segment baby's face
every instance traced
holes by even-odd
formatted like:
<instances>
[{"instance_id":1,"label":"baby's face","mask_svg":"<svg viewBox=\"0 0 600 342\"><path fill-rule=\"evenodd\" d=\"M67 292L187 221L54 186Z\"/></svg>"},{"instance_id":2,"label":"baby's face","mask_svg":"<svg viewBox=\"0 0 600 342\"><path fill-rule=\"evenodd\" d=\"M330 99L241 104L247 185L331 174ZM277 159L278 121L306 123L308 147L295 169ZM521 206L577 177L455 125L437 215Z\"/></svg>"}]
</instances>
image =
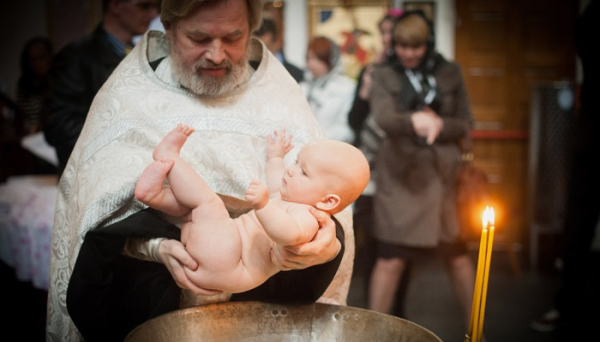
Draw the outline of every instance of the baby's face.
<instances>
[{"instance_id":1,"label":"baby's face","mask_svg":"<svg viewBox=\"0 0 600 342\"><path fill-rule=\"evenodd\" d=\"M318 148L312 144L307 144L299 152L296 162L288 167L284 173L280 190L281 196L283 200L311 205L315 205L318 202L328 193L330 177L332 173L328 170L329 166L326 149Z\"/></svg>"}]
</instances>

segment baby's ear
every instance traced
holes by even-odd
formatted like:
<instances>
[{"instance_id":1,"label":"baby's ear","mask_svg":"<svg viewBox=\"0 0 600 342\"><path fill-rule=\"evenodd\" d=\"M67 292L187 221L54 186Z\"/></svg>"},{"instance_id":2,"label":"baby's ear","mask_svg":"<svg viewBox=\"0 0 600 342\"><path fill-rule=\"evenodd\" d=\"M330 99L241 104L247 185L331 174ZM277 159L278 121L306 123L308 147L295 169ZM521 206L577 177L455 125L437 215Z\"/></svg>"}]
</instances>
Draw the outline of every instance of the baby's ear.
<instances>
[{"instance_id":1,"label":"baby's ear","mask_svg":"<svg viewBox=\"0 0 600 342\"><path fill-rule=\"evenodd\" d=\"M316 207L320 210L328 212L334 209L339 205L341 201L339 196L335 194L326 194L321 201L317 203Z\"/></svg>"}]
</instances>

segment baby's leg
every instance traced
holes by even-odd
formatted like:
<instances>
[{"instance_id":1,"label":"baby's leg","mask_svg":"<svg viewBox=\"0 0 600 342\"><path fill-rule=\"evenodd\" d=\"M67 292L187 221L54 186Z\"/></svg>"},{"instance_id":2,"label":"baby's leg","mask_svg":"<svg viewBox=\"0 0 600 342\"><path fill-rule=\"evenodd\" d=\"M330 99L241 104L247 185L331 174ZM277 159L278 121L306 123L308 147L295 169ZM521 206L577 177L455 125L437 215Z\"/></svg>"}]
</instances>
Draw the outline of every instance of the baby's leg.
<instances>
[{"instance_id":1,"label":"baby's leg","mask_svg":"<svg viewBox=\"0 0 600 342\"><path fill-rule=\"evenodd\" d=\"M168 159L160 159L148 165L142 173L136 185L135 192L135 197L143 203L153 208L174 216L179 216L189 212L190 209L180 204L174 196L170 188L162 186L167 174L171 169L175 161Z\"/></svg>"},{"instance_id":2,"label":"baby's leg","mask_svg":"<svg viewBox=\"0 0 600 342\"><path fill-rule=\"evenodd\" d=\"M179 151L193 130L187 126L179 125L170 132L156 148L153 155L155 159L167 158L174 160L174 164L166 176L173 195L177 198L177 202L192 209L190 222L184 222L182 229L182 240L191 256L200 263L197 271L192 272L195 283L210 288L229 288L234 284L238 287L244 278L244 286L248 286L247 282L253 281L252 287L256 286L252 279L247 279L247 272L242 261L242 238L237 224L231 219L221 198L214 192L197 172L184 160L179 155Z\"/></svg>"},{"instance_id":3,"label":"baby's leg","mask_svg":"<svg viewBox=\"0 0 600 342\"><path fill-rule=\"evenodd\" d=\"M181 148L187 139L194 131L192 127L179 123L176 128L169 132L165 138L158 144L153 153L153 157L155 160L162 159L171 159L175 156L179 156Z\"/></svg>"},{"instance_id":4,"label":"baby's leg","mask_svg":"<svg viewBox=\"0 0 600 342\"><path fill-rule=\"evenodd\" d=\"M180 156L180 151L189 136L194 132L193 128L180 123L163 139L155 149L152 156L157 160L162 159L171 159L175 162L167 175L167 179L170 185L172 191L178 202L192 209L202 205L211 205L224 206L221 200L210 188L198 173L184 160Z\"/></svg>"},{"instance_id":5,"label":"baby's leg","mask_svg":"<svg viewBox=\"0 0 600 342\"><path fill-rule=\"evenodd\" d=\"M157 146L153 153L154 160L171 159L174 163L166 175L170 185L170 190L179 203L190 209L197 207L202 199L206 197L216 196L204 181L188 163L180 157L180 151L187 139L194 131L192 127L179 123L173 130L169 132Z\"/></svg>"},{"instance_id":6,"label":"baby's leg","mask_svg":"<svg viewBox=\"0 0 600 342\"><path fill-rule=\"evenodd\" d=\"M246 229L241 225L255 225L255 218L243 217L236 220L230 219L227 212L223 210L220 215L216 207L210 212L203 210L201 206L192 210L195 221L192 227L188 227L189 235L185 248L200 266L194 271L187 269L185 271L191 281L201 287L226 291L235 293L247 291L261 284L277 271L270 259L270 252L271 246L270 239L261 231L261 237L251 232L257 228Z\"/></svg>"}]
</instances>

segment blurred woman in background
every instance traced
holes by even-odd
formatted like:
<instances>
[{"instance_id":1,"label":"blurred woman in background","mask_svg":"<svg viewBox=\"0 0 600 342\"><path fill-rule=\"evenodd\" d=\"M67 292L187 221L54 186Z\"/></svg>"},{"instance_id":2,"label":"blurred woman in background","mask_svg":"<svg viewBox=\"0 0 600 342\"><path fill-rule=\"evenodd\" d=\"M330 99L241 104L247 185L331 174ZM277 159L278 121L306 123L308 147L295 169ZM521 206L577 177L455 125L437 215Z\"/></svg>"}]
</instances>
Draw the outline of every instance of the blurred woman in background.
<instances>
[{"instance_id":1,"label":"blurred woman in background","mask_svg":"<svg viewBox=\"0 0 600 342\"><path fill-rule=\"evenodd\" d=\"M375 65L395 62L396 56L392 43L392 33L396 20L402 15L403 10L394 8L389 10L379 22L378 27L381 38L383 49L374 59L372 63L365 66L360 72L352 106L348 116L348 121L355 134L354 145L363 151L370 164L371 170L371 178L366 189L354 204L353 219L355 235L356 254L354 266L355 272L365 275L365 283L362 287L367 299L369 290L368 281L375 261L373 233L373 199L376 189L376 171L374 163L380 141L384 133L374 122L370 113L369 97L371 92L372 79L371 74ZM410 262L407 262L403 271L401 281L396 292L395 305L391 313L399 317L405 317L404 311L405 297L410 274Z\"/></svg>"},{"instance_id":2,"label":"blurred woman in background","mask_svg":"<svg viewBox=\"0 0 600 342\"><path fill-rule=\"evenodd\" d=\"M18 117L16 123L16 134L20 137L31 135L35 133L42 132L45 112L44 105L49 95L50 85L50 80L49 73L53 62L54 54L53 46L51 42L48 38L41 36L36 36L27 41L21 53L20 62L20 75L17 85L16 104L18 108ZM41 174L56 174L57 168L49 162L35 154L31 154L31 163L29 158L21 159L26 165L26 173Z\"/></svg>"},{"instance_id":3,"label":"blurred woman in background","mask_svg":"<svg viewBox=\"0 0 600 342\"><path fill-rule=\"evenodd\" d=\"M348 114L351 107L357 82L344 74L341 61L340 48L331 39L321 36L314 38L309 42L307 50L306 63L307 72L300 86L309 103L314 115L324 131L327 138L349 143L353 143L354 133L348 123Z\"/></svg>"},{"instance_id":4,"label":"blurred woman in background","mask_svg":"<svg viewBox=\"0 0 600 342\"><path fill-rule=\"evenodd\" d=\"M395 62L376 66L373 71L370 99L371 112L375 122L385 133L375 160L377 172L377 189L374 199L374 236L376 240L376 261L370 280L369 309L389 314L395 295L406 261L428 255L435 255L443 258L449 271L452 286L465 318L465 329L469 320L475 279L475 271L465 243L460 237L455 198L456 187L455 179L461 156L460 140L469 132L472 118L467 94L460 68L456 63L448 61L434 50L434 37L431 22L420 12L405 12L397 21L393 31L393 46L397 58Z\"/></svg>"},{"instance_id":5,"label":"blurred woman in background","mask_svg":"<svg viewBox=\"0 0 600 342\"><path fill-rule=\"evenodd\" d=\"M23 127L25 135L41 131L42 117L42 108L43 102L48 93L49 87L49 80L48 75L52 64L53 56L53 48L49 38L39 36L31 39L27 42L22 51L20 61L20 69L21 73L17 85L17 97L16 102L23 116Z\"/></svg>"}]
</instances>

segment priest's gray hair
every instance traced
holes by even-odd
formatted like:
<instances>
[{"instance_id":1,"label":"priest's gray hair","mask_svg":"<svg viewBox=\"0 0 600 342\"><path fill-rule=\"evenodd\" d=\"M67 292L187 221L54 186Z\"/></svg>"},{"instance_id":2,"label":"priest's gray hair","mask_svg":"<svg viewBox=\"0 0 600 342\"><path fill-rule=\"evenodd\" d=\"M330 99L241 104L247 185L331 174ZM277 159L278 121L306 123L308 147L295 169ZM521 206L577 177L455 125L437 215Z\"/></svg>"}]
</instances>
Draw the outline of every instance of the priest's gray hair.
<instances>
[{"instance_id":1,"label":"priest's gray hair","mask_svg":"<svg viewBox=\"0 0 600 342\"><path fill-rule=\"evenodd\" d=\"M198 7L204 5L217 2L222 0L162 0L161 13L161 21L164 27L169 27L179 19L184 18L194 11ZM248 11L249 32L253 32L259 28L262 22L263 4L263 0L246 0Z\"/></svg>"}]
</instances>

